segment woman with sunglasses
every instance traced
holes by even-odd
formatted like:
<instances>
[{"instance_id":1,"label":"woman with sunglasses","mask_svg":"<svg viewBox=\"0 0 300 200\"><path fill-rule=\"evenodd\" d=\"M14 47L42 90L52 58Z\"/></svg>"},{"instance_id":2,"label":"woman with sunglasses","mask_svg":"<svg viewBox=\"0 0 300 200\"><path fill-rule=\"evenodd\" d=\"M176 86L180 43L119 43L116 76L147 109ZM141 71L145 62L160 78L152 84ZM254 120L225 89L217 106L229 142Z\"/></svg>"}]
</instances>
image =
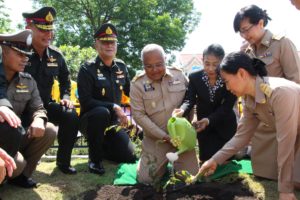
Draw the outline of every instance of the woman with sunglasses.
<instances>
[{"instance_id":1,"label":"woman with sunglasses","mask_svg":"<svg viewBox=\"0 0 300 200\"><path fill-rule=\"evenodd\" d=\"M266 29L267 24L271 19L265 10L255 5L251 5L243 8L237 13L234 19L234 23L233 23L235 32L239 32L240 34L248 43L244 50L247 54L254 58L258 58L266 64L267 75L269 76L282 77L300 84L300 62L297 50L291 40L286 37L273 34L270 30ZM254 174L261 177L272 179L276 179L278 175L276 156L273 152L277 150L277 142L271 128L266 124L260 123L256 132L252 140L252 150L251 154L253 163L252 165ZM267 157L269 158L269 162L267 163L263 160Z\"/></svg>"}]
</instances>

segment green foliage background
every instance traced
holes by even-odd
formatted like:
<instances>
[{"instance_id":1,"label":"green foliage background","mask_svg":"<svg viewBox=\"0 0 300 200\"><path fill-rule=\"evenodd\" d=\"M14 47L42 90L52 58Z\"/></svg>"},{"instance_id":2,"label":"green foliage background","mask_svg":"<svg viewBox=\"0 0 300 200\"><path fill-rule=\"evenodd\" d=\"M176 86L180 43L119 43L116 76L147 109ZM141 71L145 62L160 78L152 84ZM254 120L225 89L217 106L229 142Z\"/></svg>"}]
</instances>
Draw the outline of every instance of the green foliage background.
<instances>
[{"instance_id":1,"label":"green foliage background","mask_svg":"<svg viewBox=\"0 0 300 200\"><path fill-rule=\"evenodd\" d=\"M97 54L95 50L91 47L79 48L81 47L77 45L75 46L61 45L59 48L63 54L68 65L72 80L77 81L77 75L80 67L83 63L87 61L95 58Z\"/></svg>"},{"instance_id":2,"label":"green foliage background","mask_svg":"<svg viewBox=\"0 0 300 200\"><path fill-rule=\"evenodd\" d=\"M89 47L93 46L94 41L93 34L103 23L110 22L116 25L119 34L118 41L118 52L117 57L123 60L131 67L131 71L141 69L140 54L141 49L148 43L157 43L163 46L167 53L177 50L179 51L184 47L185 43L186 35L192 31L199 22L200 18L200 13L195 10L193 0L33 0L35 7L50 5L56 8L57 12L56 31L55 44L58 46L63 45L80 46L80 48Z\"/></svg>"},{"instance_id":3,"label":"green foliage background","mask_svg":"<svg viewBox=\"0 0 300 200\"><path fill-rule=\"evenodd\" d=\"M9 15L7 13L7 9L4 4L4 0L0 0L0 33L5 33L11 31L10 24L11 26L11 20L9 19Z\"/></svg>"}]
</instances>

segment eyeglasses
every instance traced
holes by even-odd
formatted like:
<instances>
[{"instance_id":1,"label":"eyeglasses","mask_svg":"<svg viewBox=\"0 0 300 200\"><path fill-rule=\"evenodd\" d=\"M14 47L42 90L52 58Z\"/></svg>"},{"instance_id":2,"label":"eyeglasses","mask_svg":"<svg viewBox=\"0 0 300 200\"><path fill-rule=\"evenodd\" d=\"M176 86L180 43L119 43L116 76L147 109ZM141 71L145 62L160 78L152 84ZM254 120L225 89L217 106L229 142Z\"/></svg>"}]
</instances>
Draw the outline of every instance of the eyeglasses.
<instances>
[{"instance_id":1,"label":"eyeglasses","mask_svg":"<svg viewBox=\"0 0 300 200\"><path fill-rule=\"evenodd\" d=\"M250 25L249 27L242 30L240 30L240 34L244 34L242 35L248 34L251 29L256 25L254 24Z\"/></svg>"},{"instance_id":2,"label":"eyeglasses","mask_svg":"<svg viewBox=\"0 0 300 200\"><path fill-rule=\"evenodd\" d=\"M165 63L163 62L158 62L160 63L150 64L144 64L144 68L148 70L153 70L155 68L161 68L165 67Z\"/></svg>"}]
</instances>

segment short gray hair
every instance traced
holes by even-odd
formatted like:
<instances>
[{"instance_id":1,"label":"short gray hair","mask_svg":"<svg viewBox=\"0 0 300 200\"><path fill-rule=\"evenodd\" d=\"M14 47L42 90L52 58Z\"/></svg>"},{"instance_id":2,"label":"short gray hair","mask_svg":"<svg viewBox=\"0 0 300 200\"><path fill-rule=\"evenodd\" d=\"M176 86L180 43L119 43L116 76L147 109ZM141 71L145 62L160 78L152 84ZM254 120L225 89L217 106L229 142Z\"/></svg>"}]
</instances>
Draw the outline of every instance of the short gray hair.
<instances>
[{"instance_id":1,"label":"short gray hair","mask_svg":"<svg viewBox=\"0 0 300 200\"><path fill-rule=\"evenodd\" d=\"M146 53L156 51L160 52L163 58L165 59L166 57L165 51L164 51L163 47L157 44L153 44L155 43L151 44L148 44L142 49L141 54L141 59L143 63L143 58Z\"/></svg>"}]
</instances>

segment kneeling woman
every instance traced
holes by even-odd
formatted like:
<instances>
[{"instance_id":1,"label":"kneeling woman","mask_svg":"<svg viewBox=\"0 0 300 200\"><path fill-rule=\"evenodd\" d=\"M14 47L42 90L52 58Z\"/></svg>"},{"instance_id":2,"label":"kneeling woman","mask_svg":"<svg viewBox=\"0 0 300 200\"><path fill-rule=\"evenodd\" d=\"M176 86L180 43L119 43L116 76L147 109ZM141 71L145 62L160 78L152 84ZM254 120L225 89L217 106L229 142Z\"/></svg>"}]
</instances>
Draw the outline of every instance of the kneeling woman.
<instances>
[{"instance_id":1,"label":"kneeling woman","mask_svg":"<svg viewBox=\"0 0 300 200\"><path fill-rule=\"evenodd\" d=\"M290 199L296 199L293 193L294 185L299 188L300 178L300 141L299 139L300 131L299 127L300 123L300 85L282 78L266 77L267 74L264 63L256 59L251 59L247 54L240 52L232 53L226 56L221 64L221 74L226 84L228 90L237 96L244 96L244 104L243 116L239 123L237 131L234 137L219 151L201 167L200 172L209 175L214 172L218 164L222 164L227 159L233 155L243 147L248 144L254 133L259 122L263 122L274 129L278 145L278 150L273 154L277 154L278 178L278 188L280 195L279 199L285 200ZM268 157L264 158L266 164L268 161Z\"/></svg>"}]
</instances>

